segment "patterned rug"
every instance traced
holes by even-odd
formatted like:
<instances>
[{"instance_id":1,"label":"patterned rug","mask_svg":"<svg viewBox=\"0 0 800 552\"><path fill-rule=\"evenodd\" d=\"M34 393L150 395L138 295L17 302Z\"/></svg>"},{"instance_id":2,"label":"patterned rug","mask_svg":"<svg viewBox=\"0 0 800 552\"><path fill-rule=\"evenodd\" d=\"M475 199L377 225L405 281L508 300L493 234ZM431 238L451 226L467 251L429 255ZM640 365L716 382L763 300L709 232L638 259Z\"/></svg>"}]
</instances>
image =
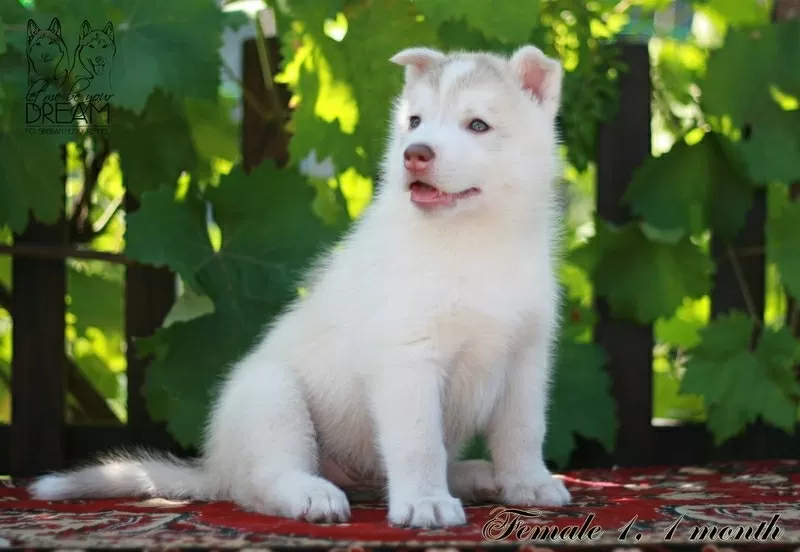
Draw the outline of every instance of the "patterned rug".
<instances>
[{"instance_id":1,"label":"patterned rug","mask_svg":"<svg viewBox=\"0 0 800 552\"><path fill-rule=\"evenodd\" d=\"M704 467L662 468L575 471L562 475L575 499L571 505L559 508L509 509L495 505L470 505L467 509L469 526L442 530L412 530L389 527L384 506L371 500L375 497L354 495L350 523L330 525L312 524L245 512L228 503L199 503L133 499L48 502L31 500L24 489L7 482L0 489L0 547L25 548L238 548L268 547L274 549L301 547L330 548L357 545L363 547L426 547L491 548L502 545L570 546L612 548L627 546L646 548L693 544L698 548L712 543L721 548L746 545L772 549L779 547L800 550L800 461L781 461L761 463L730 463Z\"/></svg>"}]
</instances>

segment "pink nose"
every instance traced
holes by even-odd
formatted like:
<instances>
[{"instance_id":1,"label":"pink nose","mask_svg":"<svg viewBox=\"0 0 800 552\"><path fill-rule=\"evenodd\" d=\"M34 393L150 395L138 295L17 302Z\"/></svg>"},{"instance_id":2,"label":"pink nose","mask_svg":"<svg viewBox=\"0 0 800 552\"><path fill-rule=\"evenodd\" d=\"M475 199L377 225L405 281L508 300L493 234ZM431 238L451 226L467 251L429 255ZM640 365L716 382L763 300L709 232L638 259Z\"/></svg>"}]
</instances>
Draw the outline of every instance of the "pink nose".
<instances>
[{"instance_id":1,"label":"pink nose","mask_svg":"<svg viewBox=\"0 0 800 552\"><path fill-rule=\"evenodd\" d=\"M426 171L435 156L434 152L431 147L425 144L417 143L408 146L404 152L404 165L407 170L417 173Z\"/></svg>"}]
</instances>

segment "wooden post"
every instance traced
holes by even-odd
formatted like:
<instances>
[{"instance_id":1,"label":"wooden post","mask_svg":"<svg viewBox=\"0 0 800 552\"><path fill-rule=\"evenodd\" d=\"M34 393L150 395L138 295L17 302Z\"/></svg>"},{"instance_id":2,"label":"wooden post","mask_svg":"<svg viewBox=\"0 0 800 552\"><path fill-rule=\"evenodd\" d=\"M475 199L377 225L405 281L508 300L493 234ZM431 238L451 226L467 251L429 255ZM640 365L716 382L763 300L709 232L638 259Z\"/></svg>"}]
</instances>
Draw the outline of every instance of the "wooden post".
<instances>
[{"instance_id":1,"label":"wooden post","mask_svg":"<svg viewBox=\"0 0 800 552\"><path fill-rule=\"evenodd\" d=\"M598 139L597 174L597 215L604 220L620 226L630 220L630 214L620 203L634 172L651 154L651 88L649 54L646 44L619 43L621 59L628 69L619 75L619 108L616 114L600 128ZM651 459L653 433L652 426L652 356L654 341L652 325L642 325L613 317L606 302L599 297L595 302L597 317L595 340L605 351L609 358L608 369L613 381L612 386L619 422L617 445L613 458L614 462L622 465L647 464Z\"/></svg>"},{"instance_id":2,"label":"wooden post","mask_svg":"<svg viewBox=\"0 0 800 552\"><path fill-rule=\"evenodd\" d=\"M285 165L289 158L288 146L289 138L284 128L285 122L283 114L277 114L272 106L279 105L288 110L290 93L286 85L275 83L271 91L266 88L255 39L248 39L243 46L243 82L246 93L243 100L242 143L243 167L246 172L250 172L266 159L274 159L279 166ZM265 38L269 62L274 75L280 63L280 42L276 37ZM277 94L277 100L271 98L270 94Z\"/></svg>"},{"instance_id":3,"label":"wooden post","mask_svg":"<svg viewBox=\"0 0 800 552\"><path fill-rule=\"evenodd\" d=\"M66 263L64 259L41 259L16 255L12 260L12 284L13 351L12 364L12 414L10 438L10 472L14 477L28 477L64 467L65 405L65 365ZM66 222L63 217L54 225L46 225L32 219L23 234L15 236L15 243L35 245L65 246L68 237Z\"/></svg>"}]
</instances>

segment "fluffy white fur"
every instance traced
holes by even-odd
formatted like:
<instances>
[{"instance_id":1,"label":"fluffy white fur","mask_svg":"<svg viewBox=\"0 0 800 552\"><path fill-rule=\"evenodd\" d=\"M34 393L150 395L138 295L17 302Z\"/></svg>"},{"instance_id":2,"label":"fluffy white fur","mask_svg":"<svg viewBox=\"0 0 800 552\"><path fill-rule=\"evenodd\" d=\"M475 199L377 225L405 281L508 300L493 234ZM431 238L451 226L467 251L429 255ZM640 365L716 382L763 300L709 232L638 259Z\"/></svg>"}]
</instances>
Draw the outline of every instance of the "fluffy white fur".
<instances>
[{"instance_id":1,"label":"fluffy white fur","mask_svg":"<svg viewBox=\"0 0 800 552\"><path fill-rule=\"evenodd\" d=\"M374 479L387 486L390 523L408 526L450 526L466 523L462 500L491 499L514 505L563 505L571 499L563 483L548 472L542 457L552 345L557 326L559 292L554 271L554 248L558 225L554 188L559 170L555 116L559 108L562 74L560 64L531 45L506 58L484 53L444 53L419 47L402 51L391 60L406 67L405 85L394 107L382 182L373 203L345 240L313 271L307 297L294 303L244 358L229 372L208 425L202 459L188 464L166 457L136 455L120 456L80 470L44 476L31 485L33 496L42 499L144 495L201 499L227 499L253 511L316 521L344 521L350 517L348 500L322 459L332 460L359 478ZM403 152L410 143L425 143L436 153L426 182L453 193L477 186L482 192L443 209L420 209L408 199L411 177L404 167ZM457 462L459 450L477 431L486 433L494 461ZM474 117L484 120L492 129L481 134L467 128ZM412 114L422 118L416 129L408 125Z\"/></svg>"}]
</instances>

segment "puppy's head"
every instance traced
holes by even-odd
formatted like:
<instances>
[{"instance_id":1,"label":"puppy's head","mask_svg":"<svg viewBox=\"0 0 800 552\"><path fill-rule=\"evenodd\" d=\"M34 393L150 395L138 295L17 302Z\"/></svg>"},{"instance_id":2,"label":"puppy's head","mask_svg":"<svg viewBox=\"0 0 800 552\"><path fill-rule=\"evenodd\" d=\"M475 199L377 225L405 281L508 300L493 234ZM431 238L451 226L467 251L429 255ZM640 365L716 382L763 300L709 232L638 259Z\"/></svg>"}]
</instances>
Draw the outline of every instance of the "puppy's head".
<instances>
[{"instance_id":1,"label":"puppy's head","mask_svg":"<svg viewBox=\"0 0 800 552\"><path fill-rule=\"evenodd\" d=\"M405 68L405 82L401 93L395 102L385 168L389 193L404 194L409 202L426 213L459 212L473 210L531 209L531 202L544 202L558 170L555 119L561 100L562 68L557 61L546 56L536 46L524 46L508 58L481 52L460 52L448 54L426 48L409 48L398 53L390 60Z\"/></svg>"}]
</instances>

